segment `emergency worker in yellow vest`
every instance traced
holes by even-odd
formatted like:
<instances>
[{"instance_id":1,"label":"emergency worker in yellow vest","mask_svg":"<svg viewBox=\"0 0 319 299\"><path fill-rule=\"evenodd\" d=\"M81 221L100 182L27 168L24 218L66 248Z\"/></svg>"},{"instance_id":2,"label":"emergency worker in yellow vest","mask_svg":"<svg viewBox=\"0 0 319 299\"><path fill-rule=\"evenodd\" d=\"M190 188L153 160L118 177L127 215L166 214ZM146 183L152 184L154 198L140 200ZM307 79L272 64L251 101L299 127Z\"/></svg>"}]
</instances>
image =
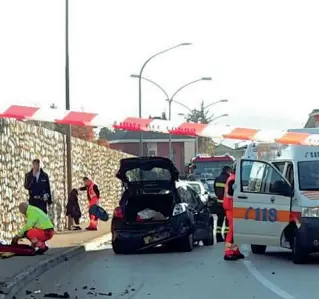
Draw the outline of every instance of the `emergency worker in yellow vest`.
<instances>
[{"instance_id":1,"label":"emergency worker in yellow vest","mask_svg":"<svg viewBox=\"0 0 319 299\"><path fill-rule=\"evenodd\" d=\"M226 182L228 178L232 171L231 167L227 166L225 166L222 171L222 172L219 177L216 178L214 182L214 189L217 199L217 221L216 236L217 242L224 242L224 238L226 234L227 234L229 229L225 211L223 207L224 194ZM222 229L223 230L224 223L225 221L224 234L223 233Z\"/></svg>"},{"instance_id":2,"label":"emergency worker in yellow vest","mask_svg":"<svg viewBox=\"0 0 319 299\"><path fill-rule=\"evenodd\" d=\"M40 209L27 203L21 203L19 206L19 210L22 214L26 216L26 223L24 226L12 240L12 244L17 244L18 240L22 238L27 238L31 243L32 247L34 247L37 254L42 254L48 250L46 242L52 238L54 234L54 227L48 215Z\"/></svg>"},{"instance_id":3,"label":"emergency worker in yellow vest","mask_svg":"<svg viewBox=\"0 0 319 299\"><path fill-rule=\"evenodd\" d=\"M225 246L224 259L228 261L231 261L245 258L245 257L240 251L238 246L234 243L233 236L234 231L233 220L233 198L234 192L233 188L235 181L235 173L236 169L234 164L233 171L234 172L230 174L226 182L225 189L224 199L223 203L223 207L226 213L226 216L228 220L229 226L229 230L227 234L225 242Z\"/></svg>"},{"instance_id":4,"label":"emergency worker in yellow vest","mask_svg":"<svg viewBox=\"0 0 319 299\"><path fill-rule=\"evenodd\" d=\"M98 187L96 183L92 180L87 177L83 177L84 187L79 188L80 191L84 191L87 190L87 195L89 203L89 210L92 206L96 205L99 205L100 197L100 192ZM90 215L90 223L89 227L86 228L86 230L97 230L98 223L98 219L95 215L91 214Z\"/></svg>"}]
</instances>

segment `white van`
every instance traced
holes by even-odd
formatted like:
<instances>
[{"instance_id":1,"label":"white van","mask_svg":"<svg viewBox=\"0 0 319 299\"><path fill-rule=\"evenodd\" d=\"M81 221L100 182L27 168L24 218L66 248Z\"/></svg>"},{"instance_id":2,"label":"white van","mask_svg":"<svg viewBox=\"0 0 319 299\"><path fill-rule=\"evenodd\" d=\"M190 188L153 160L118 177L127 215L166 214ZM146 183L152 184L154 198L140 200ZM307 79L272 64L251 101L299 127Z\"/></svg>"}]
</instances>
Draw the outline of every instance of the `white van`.
<instances>
[{"instance_id":1,"label":"white van","mask_svg":"<svg viewBox=\"0 0 319 299\"><path fill-rule=\"evenodd\" d=\"M293 253L293 261L297 264L304 263L310 253L319 252L319 147L301 146L294 145L282 146L271 144L252 144L248 147L245 157L237 161L234 197L234 240L240 244L250 244L253 254L263 254L268 246L279 246L292 249ZM265 161L265 157L270 157L271 161ZM260 156L263 160L257 160Z\"/></svg>"}]
</instances>

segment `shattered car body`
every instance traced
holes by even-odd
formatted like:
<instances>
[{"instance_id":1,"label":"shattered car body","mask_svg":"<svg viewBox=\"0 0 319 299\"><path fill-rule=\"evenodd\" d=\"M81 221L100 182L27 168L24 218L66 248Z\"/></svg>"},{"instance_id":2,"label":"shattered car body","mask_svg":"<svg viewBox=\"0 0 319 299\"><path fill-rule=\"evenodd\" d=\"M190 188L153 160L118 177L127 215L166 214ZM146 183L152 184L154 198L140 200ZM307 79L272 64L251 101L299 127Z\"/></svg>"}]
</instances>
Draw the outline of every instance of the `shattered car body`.
<instances>
[{"instance_id":1,"label":"shattered car body","mask_svg":"<svg viewBox=\"0 0 319 299\"><path fill-rule=\"evenodd\" d=\"M132 158L122 159L117 176L123 183L124 190L120 202L119 207L115 208L112 221L112 243L113 251L118 254L126 254L140 251L161 244L165 244L182 251L191 251L196 237L196 232L197 228L193 210L182 198L176 187L179 173L171 161L168 159L160 157L140 157L138 158ZM213 239L209 232L205 238Z\"/></svg>"}]
</instances>

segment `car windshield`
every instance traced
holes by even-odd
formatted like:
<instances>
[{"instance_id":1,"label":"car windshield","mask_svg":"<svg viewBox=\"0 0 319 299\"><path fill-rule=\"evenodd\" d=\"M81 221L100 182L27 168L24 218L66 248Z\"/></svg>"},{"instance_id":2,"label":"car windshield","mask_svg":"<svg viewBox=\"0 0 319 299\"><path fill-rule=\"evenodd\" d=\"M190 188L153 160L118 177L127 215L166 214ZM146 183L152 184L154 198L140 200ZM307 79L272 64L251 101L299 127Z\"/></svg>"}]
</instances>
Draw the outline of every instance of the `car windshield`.
<instances>
[{"instance_id":1,"label":"car windshield","mask_svg":"<svg viewBox=\"0 0 319 299\"><path fill-rule=\"evenodd\" d=\"M209 180L204 183L203 184L206 191L210 192L214 192L213 189L214 184L214 180Z\"/></svg>"},{"instance_id":2,"label":"car windshield","mask_svg":"<svg viewBox=\"0 0 319 299\"><path fill-rule=\"evenodd\" d=\"M129 182L150 181L167 181L171 180L171 174L169 170L155 167L149 170L143 170L139 168L133 169L126 172L126 178L127 176Z\"/></svg>"},{"instance_id":3,"label":"car windshield","mask_svg":"<svg viewBox=\"0 0 319 299\"><path fill-rule=\"evenodd\" d=\"M319 160L314 160L316 161L306 161L298 162L298 169L299 185L299 189L302 190L319 190Z\"/></svg>"},{"instance_id":4,"label":"car windshield","mask_svg":"<svg viewBox=\"0 0 319 299\"><path fill-rule=\"evenodd\" d=\"M201 189L199 184L195 183L189 183L190 186L199 194L201 194Z\"/></svg>"}]
</instances>

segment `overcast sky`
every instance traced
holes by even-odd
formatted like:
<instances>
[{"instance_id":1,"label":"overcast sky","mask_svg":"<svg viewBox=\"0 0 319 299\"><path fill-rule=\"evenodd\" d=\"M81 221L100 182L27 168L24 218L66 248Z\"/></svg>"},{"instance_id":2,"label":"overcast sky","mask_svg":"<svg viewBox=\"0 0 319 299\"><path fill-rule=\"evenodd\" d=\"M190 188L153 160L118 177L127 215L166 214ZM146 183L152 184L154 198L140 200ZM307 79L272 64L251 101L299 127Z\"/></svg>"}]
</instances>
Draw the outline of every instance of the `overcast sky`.
<instances>
[{"instance_id":1,"label":"overcast sky","mask_svg":"<svg viewBox=\"0 0 319 299\"><path fill-rule=\"evenodd\" d=\"M70 34L71 108L104 113L108 117L114 119L138 115L138 80L129 76L138 73L144 61L154 53L183 42L190 42L194 45L179 48L158 57L146 67L144 76L155 81L171 94L183 84L204 76L210 76L214 80L197 83L184 90L175 98L191 108L199 107L200 101L204 100L206 104L227 98L230 102L217 105L210 110L217 116L229 112L229 117L220 119L219 124L227 124L245 127L270 128L277 129L302 126L311 110L319 107L319 45L318 41L319 19L319 1L269 0L265 1L255 0L206 0L189 1L185 0L70 0ZM64 78L64 28L65 0L0 0L0 102L5 103L48 106L53 102L61 108L65 106ZM168 108L164 95L156 86L143 82L143 116L158 115ZM173 119L182 118L176 114L187 112L183 107L173 104Z\"/></svg>"}]
</instances>

